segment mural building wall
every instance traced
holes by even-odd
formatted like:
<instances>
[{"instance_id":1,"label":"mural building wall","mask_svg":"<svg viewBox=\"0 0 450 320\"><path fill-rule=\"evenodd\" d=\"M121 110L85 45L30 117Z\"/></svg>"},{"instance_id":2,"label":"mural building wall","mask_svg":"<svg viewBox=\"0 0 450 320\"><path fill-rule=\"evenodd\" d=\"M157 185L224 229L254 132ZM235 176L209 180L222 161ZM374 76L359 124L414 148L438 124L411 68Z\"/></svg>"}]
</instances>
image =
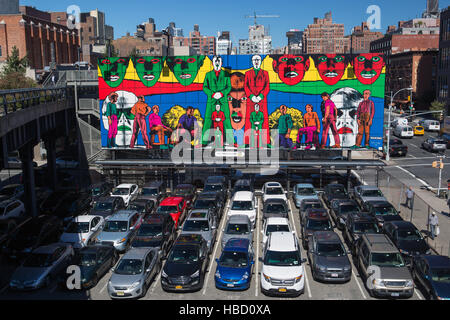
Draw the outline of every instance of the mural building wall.
<instances>
[{"instance_id":1,"label":"mural building wall","mask_svg":"<svg viewBox=\"0 0 450 320\"><path fill-rule=\"evenodd\" d=\"M216 146L233 146L237 148L249 148L273 147L276 138L281 147L302 150L316 150L322 148L382 148L383 142L385 67L383 55L375 53L355 55L328 54L308 55L263 55L144 57L130 58L102 58L98 63L101 130L103 148L138 149L171 148L182 140L188 132L195 147L212 143Z\"/></svg>"}]
</instances>

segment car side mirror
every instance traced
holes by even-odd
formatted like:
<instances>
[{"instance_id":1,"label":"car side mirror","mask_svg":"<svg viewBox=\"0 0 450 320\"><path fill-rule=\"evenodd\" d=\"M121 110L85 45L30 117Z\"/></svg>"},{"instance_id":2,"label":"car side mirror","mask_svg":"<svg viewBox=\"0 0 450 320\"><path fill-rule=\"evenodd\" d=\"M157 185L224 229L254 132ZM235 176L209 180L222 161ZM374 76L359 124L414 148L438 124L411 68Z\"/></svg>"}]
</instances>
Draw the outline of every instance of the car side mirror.
<instances>
[{"instance_id":1,"label":"car side mirror","mask_svg":"<svg viewBox=\"0 0 450 320\"><path fill-rule=\"evenodd\" d=\"M216 263L219 263L219 259L217 258L215 259Z\"/></svg>"},{"instance_id":2,"label":"car side mirror","mask_svg":"<svg viewBox=\"0 0 450 320\"><path fill-rule=\"evenodd\" d=\"M113 273L115 272L115 268L114 267L109 270Z\"/></svg>"}]
</instances>

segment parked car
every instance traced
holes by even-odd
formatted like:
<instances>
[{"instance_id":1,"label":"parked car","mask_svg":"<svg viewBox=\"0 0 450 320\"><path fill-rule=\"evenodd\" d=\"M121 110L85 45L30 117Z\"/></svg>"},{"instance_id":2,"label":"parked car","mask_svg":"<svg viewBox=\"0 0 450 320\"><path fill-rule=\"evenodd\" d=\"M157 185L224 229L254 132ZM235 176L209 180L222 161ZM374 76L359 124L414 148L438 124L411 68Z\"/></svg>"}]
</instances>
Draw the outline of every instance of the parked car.
<instances>
[{"instance_id":1,"label":"parked car","mask_svg":"<svg viewBox=\"0 0 450 320\"><path fill-rule=\"evenodd\" d=\"M263 202L265 202L269 199L281 199L287 202L287 194L284 190L281 184L277 182L268 182L266 183L265 183L262 189L263 195Z\"/></svg>"},{"instance_id":2,"label":"parked car","mask_svg":"<svg viewBox=\"0 0 450 320\"><path fill-rule=\"evenodd\" d=\"M300 209L301 202L306 199L314 199L319 200L318 193L319 192L315 191L314 186L311 184L297 184L296 186L295 184L293 191L295 202L296 207Z\"/></svg>"},{"instance_id":3,"label":"parked car","mask_svg":"<svg viewBox=\"0 0 450 320\"><path fill-rule=\"evenodd\" d=\"M314 208L306 209L308 210L301 212L303 213L300 217L300 224L303 225L306 223L306 218L313 215L316 216L328 216L328 210L322 207L323 208Z\"/></svg>"},{"instance_id":4,"label":"parked car","mask_svg":"<svg viewBox=\"0 0 450 320\"><path fill-rule=\"evenodd\" d=\"M179 228L182 224L186 217L187 212L185 199L181 197L169 197L162 201L160 205L156 211L156 213L163 214L171 216L175 224L175 228Z\"/></svg>"},{"instance_id":5,"label":"parked car","mask_svg":"<svg viewBox=\"0 0 450 320\"><path fill-rule=\"evenodd\" d=\"M204 209L213 208L214 211L218 222L219 221L220 221L223 215L225 203L222 196L218 193L214 192L203 192L199 194L192 207L192 209Z\"/></svg>"},{"instance_id":6,"label":"parked car","mask_svg":"<svg viewBox=\"0 0 450 320\"><path fill-rule=\"evenodd\" d=\"M232 200L227 213L227 217L230 217L234 215L247 215L252 223L253 226L256 226L256 217L258 208L256 200L253 193L244 191L236 193L232 199Z\"/></svg>"},{"instance_id":7,"label":"parked car","mask_svg":"<svg viewBox=\"0 0 450 320\"><path fill-rule=\"evenodd\" d=\"M415 136L424 136L425 132L425 131L424 127L419 125L415 125L414 127L413 125L414 135Z\"/></svg>"},{"instance_id":8,"label":"parked car","mask_svg":"<svg viewBox=\"0 0 450 320\"><path fill-rule=\"evenodd\" d=\"M366 282L369 277L373 277L371 288L367 288L370 295L375 297L396 298L411 298L414 292L414 282L409 270L406 266L401 254L389 238L383 234L363 234L356 243L356 249L355 264L359 271L362 281ZM372 273L374 267L378 267L379 272Z\"/></svg>"},{"instance_id":9,"label":"parked car","mask_svg":"<svg viewBox=\"0 0 450 320\"><path fill-rule=\"evenodd\" d=\"M303 199L300 205L299 212L300 221L302 222L305 214L308 209L325 209L322 202L320 200L308 199Z\"/></svg>"},{"instance_id":10,"label":"parked car","mask_svg":"<svg viewBox=\"0 0 450 320\"><path fill-rule=\"evenodd\" d=\"M19 219L23 218L25 214L25 207L23 202L19 200L6 200L2 202L0 202L0 220L4 220Z\"/></svg>"},{"instance_id":11,"label":"parked car","mask_svg":"<svg viewBox=\"0 0 450 320\"><path fill-rule=\"evenodd\" d=\"M124 252L128 250L143 220L142 216L136 211L121 210L106 220L105 224L100 234L95 238L95 242L104 245L111 245L115 247L117 251Z\"/></svg>"},{"instance_id":12,"label":"parked car","mask_svg":"<svg viewBox=\"0 0 450 320\"><path fill-rule=\"evenodd\" d=\"M196 234L200 235L207 241L208 251L209 255L212 251L217 237L217 229L216 225L215 218L210 212L206 211L195 211L191 212L189 216L184 223L181 235L186 234Z\"/></svg>"},{"instance_id":13,"label":"parked car","mask_svg":"<svg viewBox=\"0 0 450 320\"><path fill-rule=\"evenodd\" d=\"M150 285L161 269L161 258L157 249L153 248L133 248L124 255L113 269L113 272L108 282L107 290L110 298L115 299L141 298L145 296Z\"/></svg>"},{"instance_id":14,"label":"parked car","mask_svg":"<svg viewBox=\"0 0 450 320\"><path fill-rule=\"evenodd\" d=\"M440 125L439 121L433 120L421 120L420 122L419 120L419 125L423 126L426 131L432 131L439 132L440 130Z\"/></svg>"},{"instance_id":15,"label":"parked car","mask_svg":"<svg viewBox=\"0 0 450 320\"><path fill-rule=\"evenodd\" d=\"M80 269L81 283L80 282L81 288L83 290L94 288L98 283L114 266L119 259L119 255L113 246L90 245L84 247L77 251L76 250L70 265L78 266ZM61 287L67 288L67 280L70 275L66 273L66 269L62 271L58 277L58 281Z\"/></svg>"},{"instance_id":16,"label":"parked car","mask_svg":"<svg viewBox=\"0 0 450 320\"><path fill-rule=\"evenodd\" d=\"M2 187L0 191L0 202L7 200L20 200L23 198L24 194L24 189L23 185L19 184L13 184Z\"/></svg>"},{"instance_id":17,"label":"parked car","mask_svg":"<svg viewBox=\"0 0 450 320\"><path fill-rule=\"evenodd\" d=\"M302 244L305 250L307 250L309 246L309 240L313 233L319 231L333 231L333 225L330 218L326 211L318 209L308 209L303 225L301 226Z\"/></svg>"},{"instance_id":18,"label":"parked car","mask_svg":"<svg viewBox=\"0 0 450 320\"><path fill-rule=\"evenodd\" d=\"M427 138L422 144L422 148L430 152L445 152L446 148L447 150L447 145L445 141L443 139L437 138Z\"/></svg>"},{"instance_id":19,"label":"parked car","mask_svg":"<svg viewBox=\"0 0 450 320\"><path fill-rule=\"evenodd\" d=\"M300 249L297 237L292 232L275 232L270 234L263 252L261 275L260 279L261 291L266 295L287 295L298 296L304 293L305 276L304 278L305 271L303 265L308 260L302 259Z\"/></svg>"},{"instance_id":20,"label":"parked car","mask_svg":"<svg viewBox=\"0 0 450 320\"><path fill-rule=\"evenodd\" d=\"M152 181L154 182L147 183L140 189L139 193L139 197L143 199L154 200L157 206L167 195L166 187L164 183L160 181Z\"/></svg>"},{"instance_id":21,"label":"parked car","mask_svg":"<svg viewBox=\"0 0 450 320\"><path fill-rule=\"evenodd\" d=\"M354 188L354 198L355 200L359 205L363 211L367 211L367 202L372 201L387 201L383 194L378 187L362 185L363 186L358 186Z\"/></svg>"},{"instance_id":22,"label":"parked car","mask_svg":"<svg viewBox=\"0 0 450 320\"><path fill-rule=\"evenodd\" d=\"M339 200L334 200L331 202L330 209L330 214L339 229L342 230L343 228L348 215L349 214L353 212L359 212L360 210L358 205L354 200L344 199L337 199Z\"/></svg>"},{"instance_id":23,"label":"parked car","mask_svg":"<svg viewBox=\"0 0 450 320\"><path fill-rule=\"evenodd\" d=\"M408 152L408 146L404 144L403 143L400 139L391 139L390 142L390 148L389 152L390 156L406 156Z\"/></svg>"},{"instance_id":24,"label":"parked car","mask_svg":"<svg viewBox=\"0 0 450 320\"><path fill-rule=\"evenodd\" d=\"M71 244L74 249L79 249L91 244L96 237L100 233L105 222L104 218L100 216L85 215L76 217L68 226L64 231L60 238L60 242L65 243Z\"/></svg>"},{"instance_id":25,"label":"parked car","mask_svg":"<svg viewBox=\"0 0 450 320\"><path fill-rule=\"evenodd\" d=\"M206 179L203 190L205 192L219 192L225 194L225 198L227 198L228 194L227 195L228 191L227 179L223 176L211 176Z\"/></svg>"},{"instance_id":26,"label":"parked car","mask_svg":"<svg viewBox=\"0 0 450 320\"><path fill-rule=\"evenodd\" d=\"M251 243L253 240L253 227L249 217L246 215L234 215L229 217L223 230L221 246L223 249L228 241L232 239L240 238L249 240Z\"/></svg>"},{"instance_id":27,"label":"parked car","mask_svg":"<svg viewBox=\"0 0 450 320\"><path fill-rule=\"evenodd\" d=\"M91 207L90 206L92 199L91 194L87 192L79 192L77 193L72 193L67 197L66 197L64 202L59 205L52 214L62 219L63 219L64 225L66 225L75 217L85 214L89 212Z\"/></svg>"},{"instance_id":28,"label":"parked car","mask_svg":"<svg viewBox=\"0 0 450 320\"><path fill-rule=\"evenodd\" d=\"M396 126L394 130L393 135L399 138L412 139L414 136L414 132L412 127L407 125L408 126Z\"/></svg>"},{"instance_id":29,"label":"parked car","mask_svg":"<svg viewBox=\"0 0 450 320\"><path fill-rule=\"evenodd\" d=\"M376 234L381 233L381 228L378 227L378 221L374 217L361 213L354 213L348 215L346 220L343 231L343 237L353 255L356 255L355 249L355 245L357 240L364 234Z\"/></svg>"},{"instance_id":30,"label":"parked car","mask_svg":"<svg viewBox=\"0 0 450 320\"><path fill-rule=\"evenodd\" d=\"M94 206L90 213L92 215L97 215L101 216L106 219L108 217L121 210L125 209L125 204L122 198L120 197L102 197L104 198L99 198L94 205Z\"/></svg>"},{"instance_id":31,"label":"parked car","mask_svg":"<svg viewBox=\"0 0 450 320\"><path fill-rule=\"evenodd\" d=\"M263 220L265 220L270 217L276 217L289 218L289 208L286 202L282 199L269 199L264 203L263 208Z\"/></svg>"},{"instance_id":32,"label":"parked car","mask_svg":"<svg viewBox=\"0 0 450 320\"><path fill-rule=\"evenodd\" d=\"M24 219L26 220L20 222L15 220L0 220L0 257L6 248L8 242L14 233L24 225L30 220L33 218L29 217L28 217Z\"/></svg>"},{"instance_id":33,"label":"parked car","mask_svg":"<svg viewBox=\"0 0 450 320\"><path fill-rule=\"evenodd\" d=\"M73 248L68 244L56 243L36 248L14 272L11 278L9 286L13 290L35 290L44 287L48 287L53 279L63 270L68 266L74 254Z\"/></svg>"},{"instance_id":34,"label":"parked car","mask_svg":"<svg viewBox=\"0 0 450 320\"><path fill-rule=\"evenodd\" d=\"M319 281L336 283L337 282L347 282L351 280L352 271L352 267L346 250L338 235L330 230L325 232L314 232L309 241L310 245L309 244L308 256L311 268L312 275L314 280Z\"/></svg>"},{"instance_id":35,"label":"parked car","mask_svg":"<svg viewBox=\"0 0 450 320\"><path fill-rule=\"evenodd\" d=\"M185 200L188 208L191 208L193 204L196 197L197 190L195 186L191 184L181 184L176 186L172 194L172 196L177 197L184 197Z\"/></svg>"},{"instance_id":36,"label":"parked car","mask_svg":"<svg viewBox=\"0 0 450 320\"><path fill-rule=\"evenodd\" d=\"M414 256L412 267L412 274L417 284L421 286L427 294L429 299L434 300L450 300L450 259L448 256L428 255L420 255L415 257Z\"/></svg>"},{"instance_id":37,"label":"parked car","mask_svg":"<svg viewBox=\"0 0 450 320\"><path fill-rule=\"evenodd\" d=\"M125 206L128 206L130 202L136 198L137 198L138 194L138 186L135 184L121 184L113 189L110 196L113 197L120 197L124 200Z\"/></svg>"},{"instance_id":38,"label":"parked car","mask_svg":"<svg viewBox=\"0 0 450 320\"><path fill-rule=\"evenodd\" d=\"M220 257L216 261L217 265L215 275L215 284L216 288L224 290L247 290L250 286L253 272L254 262L254 252L251 241L247 239L233 239L228 240L225 246Z\"/></svg>"},{"instance_id":39,"label":"parked car","mask_svg":"<svg viewBox=\"0 0 450 320\"><path fill-rule=\"evenodd\" d=\"M344 185L340 184L327 184L329 185L325 186L324 192L322 196L322 198L327 206L330 207L331 201L337 199L349 199L349 196L347 191Z\"/></svg>"},{"instance_id":40,"label":"parked car","mask_svg":"<svg viewBox=\"0 0 450 320\"><path fill-rule=\"evenodd\" d=\"M263 223L263 226L261 231L262 239L261 241L263 245L265 245L269 236L272 232L292 232L292 228L288 219L286 218L281 218L269 217L271 218L267 218Z\"/></svg>"},{"instance_id":41,"label":"parked car","mask_svg":"<svg viewBox=\"0 0 450 320\"><path fill-rule=\"evenodd\" d=\"M412 264L412 260L414 256L422 254L430 254L432 253L431 249L424 239L424 238L416 227L411 222L403 221L392 221L383 224L383 231L390 239L400 251L407 266L409 266Z\"/></svg>"},{"instance_id":42,"label":"parked car","mask_svg":"<svg viewBox=\"0 0 450 320\"><path fill-rule=\"evenodd\" d=\"M167 215L158 214L154 214L145 219L142 223L136 235L131 244L131 247L136 248L144 247L157 248L160 252L160 257L166 257L174 242L176 237L175 224L172 218Z\"/></svg>"},{"instance_id":43,"label":"parked car","mask_svg":"<svg viewBox=\"0 0 450 320\"><path fill-rule=\"evenodd\" d=\"M203 286L206 273L209 263L208 249L206 240L201 235L180 235L173 246L164 266L161 275L161 284L164 291L173 291L177 292L194 291L200 290Z\"/></svg>"},{"instance_id":44,"label":"parked car","mask_svg":"<svg viewBox=\"0 0 450 320\"><path fill-rule=\"evenodd\" d=\"M89 189L91 190L92 201L91 205L94 205L95 202L101 198L109 196L110 193L112 189L112 184L111 184L107 182L102 182L91 185Z\"/></svg>"},{"instance_id":45,"label":"parked car","mask_svg":"<svg viewBox=\"0 0 450 320\"><path fill-rule=\"evenodd\" d=\"M155 202L152 200L148 200L140 198L138 198L129 203L127 210L134 210L139 212L144 218L148 215L152 214L155 210L156 209Z\"/></svg>"},{"instance_id":46,"label":"parked car","mask_svg":"<svg viewBox=\"0 0 450 320\"><path fill-rule=\"evenodd\" d=\"M232 191L231 196L232 198L236 192L242 191L246 191L254 193L254 188L251 180L249 179L241 179L237 181L236 182Z\"/></svg>"},{"instance_id":47,"label":"parked car","mask_svg":"<svg viewBox=\"0 0 450 320\"><path fill-rule=\"evenodd\" d=\"M367 204L367 213L371 216L376 219L380 228L382 228L385 222L394 221L404 221L401 217L399 212L392 206L392 204L387 201L369 201Z\"/></svg>"}]
</instances>

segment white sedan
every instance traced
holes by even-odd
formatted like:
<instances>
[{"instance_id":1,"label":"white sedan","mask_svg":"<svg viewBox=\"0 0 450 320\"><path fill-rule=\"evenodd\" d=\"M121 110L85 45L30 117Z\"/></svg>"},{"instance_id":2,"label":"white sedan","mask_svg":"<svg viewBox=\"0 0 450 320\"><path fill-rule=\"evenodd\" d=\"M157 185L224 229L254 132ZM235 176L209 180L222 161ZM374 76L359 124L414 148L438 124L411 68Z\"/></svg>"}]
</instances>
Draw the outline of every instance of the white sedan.
<instances>
[{"instance_id":1,"label":"white sedan","mask_svg":"<svg viewBox=\"0 0 450 320\"><path fill-rule=\"evenodd\" d=\"M103 217L99 216L87 215L79 216L73 219L63 233L60 238L60 242L66 243L70 243L75 249L82 248L92 243L92 239L95 239L101 231L104 225L105 221Z\"/></svg>"},{"instance_id":2,"label":"white sedan","mask_svg":"<svg viewBox=\"0 0 450 320\"><path fill-rule=\"evenodd\" d=\"M285 192L281 184L277 182L267 182L269 183L265 183L262 189L263 195L263 202L266 202L266 200L271 199L281 199L287 202L287 192Z\"/></svg>"},{"instance_id":3,"label":"white sedan","mask_svg":"<svg viewBox=\"0 0 450 320\"><path fill-rule=\"evenodd\" d=\"M25 213L25 207L23 203L19 200L7 200L0 203L0 220L4 220L21 218Z\"/></svg>"},{"instance_id":4,"label":"white sedan","mask_svg":"<svg viewBox=\"0 0 450 320\"><path fill-rule=\"evenodd\" d=\"M116 187L115 187L111 193L112 198L113 197L120 197L124 200L125 206L126 207L128 206L130 202L136 199L138 195L138 186L135 184L122 184Z\"/></svg>"}]
</instances>

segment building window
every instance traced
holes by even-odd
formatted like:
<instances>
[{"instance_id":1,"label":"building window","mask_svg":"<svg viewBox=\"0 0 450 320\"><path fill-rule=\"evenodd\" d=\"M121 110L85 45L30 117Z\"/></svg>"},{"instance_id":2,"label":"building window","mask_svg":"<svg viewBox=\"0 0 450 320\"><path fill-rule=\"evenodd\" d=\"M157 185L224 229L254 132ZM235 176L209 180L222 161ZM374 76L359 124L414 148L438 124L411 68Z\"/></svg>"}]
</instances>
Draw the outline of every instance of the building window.
<instances>
[{"instance_id":1,"label":"building window","mask_svg":"<svg viewBox=\"0 0 450 320\"><path fill-rule=\"evenodd\" d=\"M0 58L2 55L2 47L0 45Z\"/></svg>"}]
</instances>

